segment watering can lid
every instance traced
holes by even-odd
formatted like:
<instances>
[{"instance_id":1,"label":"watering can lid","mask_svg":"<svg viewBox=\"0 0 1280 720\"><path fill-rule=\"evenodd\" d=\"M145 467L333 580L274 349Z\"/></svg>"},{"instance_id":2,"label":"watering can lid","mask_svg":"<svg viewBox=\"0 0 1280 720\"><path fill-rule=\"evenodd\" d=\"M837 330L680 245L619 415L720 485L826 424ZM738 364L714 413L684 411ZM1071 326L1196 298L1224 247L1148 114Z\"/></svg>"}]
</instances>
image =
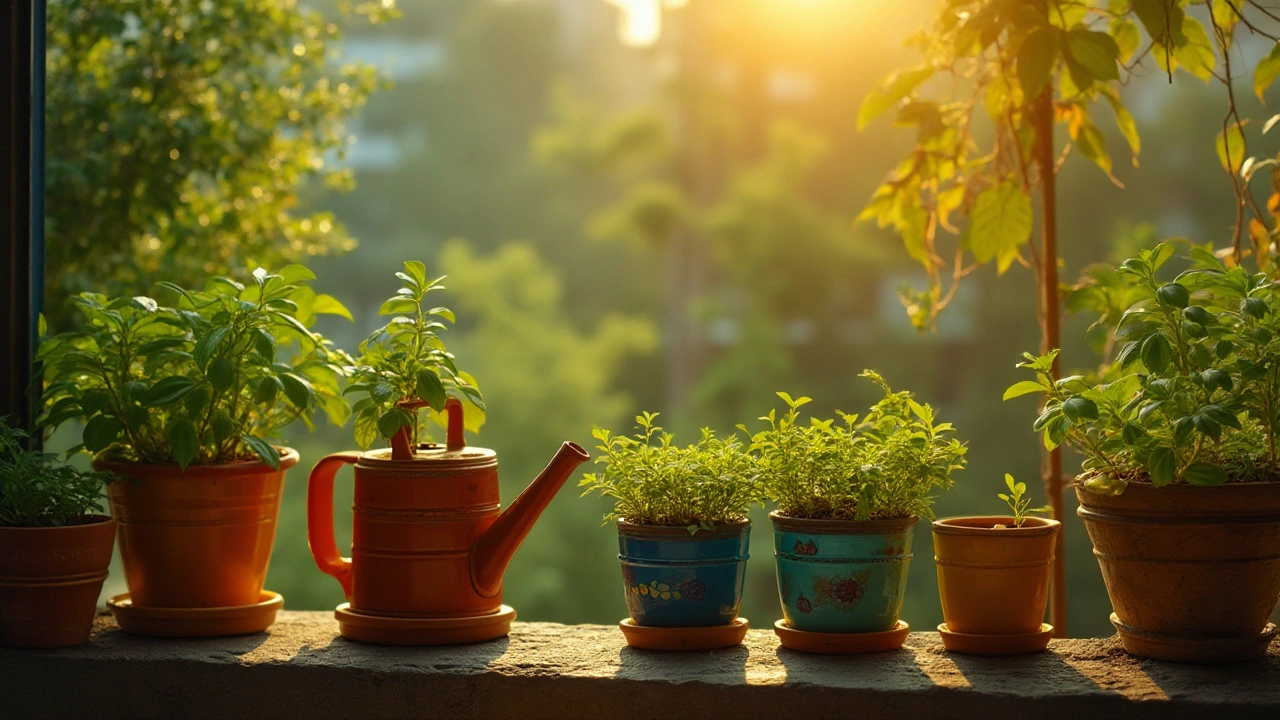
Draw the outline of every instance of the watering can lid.
<instances>
[{"instance_id":1,"label":"watering can lid","mask_svg":"<svg viewBox=\"0 0 1280 720\"><path fill-rule=\"evenodd\" d=\"M432 469L445 470L465 470L497 466L496 454L493 450L479 447L467 446L454 450L449 450L444 444L432 443L422 443L414 448L413 459L406 461L392 460L392 448L383 448L366 452L361 455L360 464L382 467L395 466L411 467L420 470L424 464L430 464Z\"/></svg>"}]
</instances>

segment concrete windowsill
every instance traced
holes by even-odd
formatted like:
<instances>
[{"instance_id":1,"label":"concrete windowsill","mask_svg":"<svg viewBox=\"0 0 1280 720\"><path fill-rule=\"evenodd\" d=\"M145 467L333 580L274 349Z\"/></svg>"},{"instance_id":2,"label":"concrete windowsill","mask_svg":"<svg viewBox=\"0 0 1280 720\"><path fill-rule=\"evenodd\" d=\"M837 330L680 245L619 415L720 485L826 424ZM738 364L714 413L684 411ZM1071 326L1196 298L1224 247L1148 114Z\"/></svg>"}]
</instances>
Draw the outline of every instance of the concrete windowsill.
<instances>
[{"instance_id":1,"label":"concrete windowsill","mask_svg":"<svg viewBox=\"0 0 1280 720\"><path fill-rule=\"evenodd\" d=\"M156 640L125 635L107 615L99 618L93 641L77 648L39 651L0 650L0 716L16 718L79 716L101 717L324 718L425 717L665 719L672 718L974 717L1069 718L1280 717L1280 640L1264 660L1237 666L1201 667L1137 660L1126 655L1114 639L1054 641L1049 653L1019 658L979 658L944 653L936 633L912 633L903 651L860 657L814 657L780 648L772 631L752 630L744 646L718 652L666 653L629 650L616 627L517 622L509 638L469 647L397 648L364 645L339 638L331 612L282 612L271 632L235 638L196 640Z\"/></svg>"}]
</instances>

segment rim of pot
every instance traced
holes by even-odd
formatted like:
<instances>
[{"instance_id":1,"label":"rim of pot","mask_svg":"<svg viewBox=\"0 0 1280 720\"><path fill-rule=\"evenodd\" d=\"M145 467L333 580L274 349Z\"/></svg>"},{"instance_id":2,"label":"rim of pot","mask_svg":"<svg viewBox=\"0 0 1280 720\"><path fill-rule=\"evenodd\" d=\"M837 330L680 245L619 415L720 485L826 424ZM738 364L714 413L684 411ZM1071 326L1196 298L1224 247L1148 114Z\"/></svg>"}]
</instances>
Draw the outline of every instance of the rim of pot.
<instances>
[{"instance_id":1,"label":"rim of pot","mask_svg":"<svg viewBox=\"0 0 1280 720\"><path fill-rule=\"evenodd\" d=\"M1007 516L962 516L935 520L932 524L933 534L954 535L992 535L1028 537L1049 535L1057 532L1062 525L1059 521L1047 518L1027 517L1022 527L1013 527L1014 518ZM1002 523L1007 527L999 528L994 526Z\"/></svg>"},{"instance_id":2,"label":"rim of pot","mask_svg":"<svg viewBox=\"0 0 1280 720\"><path fill-rule=\"evenodd\" d=\"M83 518L91 518L91 521L79 523L73 525L53 526L0 526L0 532L13 531L35 532L48 531L62 531L78 529L100 525L109 522L114 522L115 518L105 514L99 513L90 513L82 516Z\"/></svg>"},{"instance_id":3,"label":"rim of pot","mask_svg":"<svg viewBox=\"0 0 1280 720\"><path fill-rule=\"evenodd\" d=\"M915 516L896 518L881 518L862 521L845 519L821 518L799 518L785 515L776 510L768 514L776 529L792 532L801 532L815 534L882 534L909 531L920 519Z\"/></svg>"},{"instance_id":4,"label":"rim of pot","mask_svg":"<svg viewBox=\"0 0 1280 720\"><path fill-rule=\"evenodd\" d=\"M687 526L675 526L634 523L619 517L616 521L618 531L633 534L640 534L689 540L699 540L708 538L740 534L743 529L748 528L751 524L749 517L738 521L720 523L716 525L714 530L701 529L692 534L687 530Z\"/></svg>"},{"instance_id":5,"label":"rim of pot","mask_svg":"<svg viewBox=\"0 0 1280 720\"><path fill-rule=\"evenodd\" d=\"M260 468L269 472L281 472L289 469L298 464L300 457L297 451L288 446L275 446L280 455L279 471L273 470L261 459L235 461L230 463L211 465L190 465L184 470L179 470L177 464L155 464L94 458L91 463L94 469L111 471L119 475L140 477L145 476L171 476L177 474L186 477L195 477L218 476L243 472Z\"/></svg>"}]
</instances>

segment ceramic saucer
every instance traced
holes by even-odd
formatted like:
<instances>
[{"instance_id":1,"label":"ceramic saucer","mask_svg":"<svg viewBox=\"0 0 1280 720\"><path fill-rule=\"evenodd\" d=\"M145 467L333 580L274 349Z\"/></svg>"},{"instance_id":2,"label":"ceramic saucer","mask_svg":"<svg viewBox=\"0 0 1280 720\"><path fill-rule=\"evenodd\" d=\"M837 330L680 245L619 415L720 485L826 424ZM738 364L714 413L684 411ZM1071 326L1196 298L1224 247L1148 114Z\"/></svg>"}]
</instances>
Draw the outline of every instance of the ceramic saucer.
<instances>
[{"instance_id":1,"label":"ceramic saucer","mask_svg":"<svg viewBox=\"0 0 1280 720\"><path fill-rule=\"evenodd\" d=\"M156 637L219 637L249 634L263 631L272 625L284 601L280 594L263 590L259 602L253 605L207 608L167 608L134 606L128 593L112 597L106 602L121 629L126 633Z\"/></svg>"},{"instance_id":2,"label":"ceramic saucer","mask_svg":"<svg viewBox=\"0 0 1280 720\"><path fill-rule=\"evenodd\" d=\"M744 618L737 618L729 625L702 627L654 627L637 625L628 617L620 622L619 626L629 646L640 649L656 650L695 651L727 648L740 645L744 639L749 628L749 622Z\"/></svg>"},{"instance_id":3,"label":"ceramic saucer","mask_svg":"<svg viewBox=\"0 0 1280 720\"><path fill-rule=\"evenodd\" d=\"M788 649L811 653L828 654L860 654L893 651L901 648L910 631L909 625L900 619L893 629L887 631L867 633L826 633L802 631L791 628L783 619L775 622L774 629L782 645Z\"/></svg>"},{"instance_id":4,"label":"ceramic saucer","mask_svg":"<svg viewBox=\"0 0 1280 720\"><path fill-rule=\"evenodd\" d=\"M341 635L350 639L373 644L421 646L473 644L507 636L517 612L509 606L503 604L498 611L486 615L457 617L412 617L383 615L353 610L347 602L336 608L335 613Z\"/></svg>"},{"instance_id":5,"label":"ceramic saucer","mask_svg":"<svg viewBox=\"0 0 1280 720\"><path fill-rule=\"evenodd\" d=\"M1037 632L1012 635L988 635L957 633L950 630L944 622L937 627L945 648L950 652L966 654L994 656L1023 655L1045 651L1053 634L1053 627L1048 624L1042 624Z\"/></svg>"}]
</instances>

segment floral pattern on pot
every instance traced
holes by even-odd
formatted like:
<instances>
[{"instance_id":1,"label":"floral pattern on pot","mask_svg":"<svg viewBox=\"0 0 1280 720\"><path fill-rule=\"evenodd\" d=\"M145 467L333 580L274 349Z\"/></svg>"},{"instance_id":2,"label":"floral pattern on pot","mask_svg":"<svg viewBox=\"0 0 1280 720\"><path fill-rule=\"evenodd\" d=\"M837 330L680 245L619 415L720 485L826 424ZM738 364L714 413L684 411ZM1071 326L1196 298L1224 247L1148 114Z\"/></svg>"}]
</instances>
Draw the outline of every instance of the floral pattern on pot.
<instances>
[{"instance_id":1,"label":"floral pattern on pot","mask_svg":"<svg viewBox=\"0 0 1280 720\"><path fill-rule=\"evenodd\" d=\"M626 601L632 620L639 625L654 627L701 627L731 624L736 619L745 579L745 568L748 557L749 523L744 522L690 535L685 529L644 526L619 522L619 546Z\"/></svg>"},{"instance_id":2,"label":"floral pattern on pot","mask_svg":"<svg viewBox=\"0 0 1280 720\"><path fill-rule=\"evenodd\" d=\"M900 615L911 551L913 518L865 523L790 519L774 517L775 552L780 598L785 619L792 628L803 631L845 633L886 631L895 626ZM859 532L834 532L854 528Z\"/></svg>"}]
</instances>

